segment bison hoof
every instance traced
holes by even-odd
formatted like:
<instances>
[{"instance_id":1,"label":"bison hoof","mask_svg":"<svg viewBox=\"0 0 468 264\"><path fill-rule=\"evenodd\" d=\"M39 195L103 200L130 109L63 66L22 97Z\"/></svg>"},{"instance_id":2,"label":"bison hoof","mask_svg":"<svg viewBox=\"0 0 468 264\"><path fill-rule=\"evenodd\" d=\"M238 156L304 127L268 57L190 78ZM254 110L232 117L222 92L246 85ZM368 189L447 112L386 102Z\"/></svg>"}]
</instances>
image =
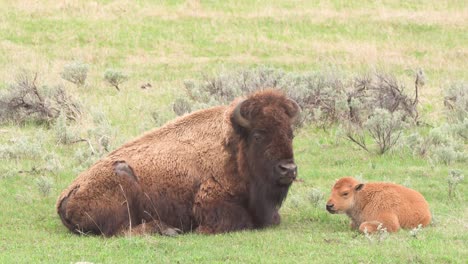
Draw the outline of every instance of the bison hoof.
<instances>
[{"instance_id":1,"label":"bison hoof","mask_svg":"<svg viewBox=\"0 0 468 264\"><path fill-rule=\"evenodd\" d=\"M173 237L178 235L182 233L182 230L181 230L177 228L166 228L161 231L162 236L163 235Z\"/></svg>"}]
</instances>

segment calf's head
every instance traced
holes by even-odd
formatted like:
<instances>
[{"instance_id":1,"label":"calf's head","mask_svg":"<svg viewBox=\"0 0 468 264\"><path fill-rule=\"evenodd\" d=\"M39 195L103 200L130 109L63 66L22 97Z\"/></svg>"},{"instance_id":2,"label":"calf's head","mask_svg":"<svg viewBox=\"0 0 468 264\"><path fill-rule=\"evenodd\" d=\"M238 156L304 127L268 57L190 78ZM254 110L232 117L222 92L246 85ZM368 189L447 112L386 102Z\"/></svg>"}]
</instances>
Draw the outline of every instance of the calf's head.
<instances>
[{"instance_id":1,"label":"calf's head","mask_svg":"<svg viewBox=\"0 0 468 264\"><path fill-rule=\"evenodd\" d=\"M355 197L356 193L360 191L364 186L364 184L360 183L355 179L351 177L345 177L347 178L342 178L337 181L332 188L331 195L328 201L327 200L326 208L328 212L333 214L338 213L344 213L354 207Z\"/></svg>"},{"instance_id":2,"label":"calf's head","mask_svg":"<svg viewBox=\"0 0 468 264\"><path fill-rule=\"evenodd\" d=\"M247 164L249 172L257 177L261 177L263 181L280 186L289 186L297 176L297 167L294 162L294 158L292 145L293 137L293 131L292 126L300 111L300 109L296 102L288 98L278 91L269 90L265 90L252 95L247 99L238 103L233 112L231 119L236 132L239 133L242 139L244 159Z\"/></svg>"}]
</instances>

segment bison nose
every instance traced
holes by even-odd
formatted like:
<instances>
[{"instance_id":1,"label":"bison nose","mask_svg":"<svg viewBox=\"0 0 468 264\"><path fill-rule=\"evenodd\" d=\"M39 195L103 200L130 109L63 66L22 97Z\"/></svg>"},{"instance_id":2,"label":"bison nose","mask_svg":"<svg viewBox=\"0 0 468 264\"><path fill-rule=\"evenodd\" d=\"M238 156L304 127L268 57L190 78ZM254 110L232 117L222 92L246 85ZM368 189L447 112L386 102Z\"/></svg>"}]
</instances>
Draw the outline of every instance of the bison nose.
<instances>
[{"instance_id":1,"label":"bison nose","mask_svg":"<svg viewBox=\"0 0 468 264\"><path fill-rule=\"evenodd\" d=\"M297 167L294 163L290 162L288 163L280 163L277 167L278 172L282 175L290 175L294 178L296 177L297 171Z\"/></svg>"},{"instance_id":2,"label":"bison nose","mask_svg":"<svg viewBox=\"0 0 468 264\"><path fill-rule=\"evenodd\" d=\"M326 205L326 209L329 213L333 214L337 213L336 209L332 208L334 207L334 204L327 203Z\"/></svg>"}]
</instances>

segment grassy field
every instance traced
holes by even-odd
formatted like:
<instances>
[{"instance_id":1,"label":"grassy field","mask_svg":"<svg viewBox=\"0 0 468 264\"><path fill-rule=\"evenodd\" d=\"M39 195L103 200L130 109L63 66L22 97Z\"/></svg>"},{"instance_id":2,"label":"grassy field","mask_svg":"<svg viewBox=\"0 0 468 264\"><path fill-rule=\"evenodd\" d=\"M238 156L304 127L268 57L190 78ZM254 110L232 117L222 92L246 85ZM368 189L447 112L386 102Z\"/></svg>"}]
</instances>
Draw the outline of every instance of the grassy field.
<instances>
[{"instance_id":1,"label":"grassy field","mask_svg":"<svg viewBox=\"0 0 468 264\"><path fill-rule=\"evenodd\" d=\"M39 81L44 84L63 83L68 91L78 97L82 103L85 115L74 127L83 133L93 125L91 113L100 113L106 117L112 130L112 146L116 147L156 125L150 114L156 110L167 120L176 116L170 110L171 104L176 97L184 94L183 85L185 80L200 80L204 74L212 75L221 69L266 65L296 72L317 71L327 67L336 67L350 75L361 73L371 69L383 69L394 74L411 88L415 69L423 68L428 79L421 93L422 120L434 125L443 119L443 93L450 81L468 81L468 7L465 1L230 1L61 1L2 0L0 4L0 89L6 89L21 68L39 72ZM337 136L335 128L325 131L308 126L298 131L294 143L299 176L303 181L294 184L281 211L284 220L280 226L264 230L205 236L189 234L171 238L157 236L104 238L71 235L61 223L55 211L55 202L58 195L85 166L76 160L76 151L87 147L83 144L64 145L57 143L53 129L27 124L23 126L7 125L0 127L0 145L14 145L14 139L27 138L30 149L18 157L2 159L0 167L0 263L72 263L82 261L97 263L186 263L198 262L273 263L468 263L468 207L465 182L460 184L454 198L449 199L447 177L451 169L459 169L468 174L467 163L435 164L412 155L406 148L380 156L367 153ZM323 198L316 207L309 199L312 188L319 189L326 198L335 179L347 175L359 176L368 181L390 181L417 189L427 198L433 213L433 224L413 238L407 229L391 235L381 242L373 241L349 229L347 217L327 214ZM77 87L59 78L63 66L74 59L89 63L90 69L86 87ZM104 82L102 76L107 67L120 68L131 76L119 92ZM48 160L47 155L56 156L62 166L53 173L18 173L43 166ZM47 176L52 182L50 191L46 196L37 186L39 176ZM153 88L142 90L139 86L149 82Z\"/></svg>"}]
</instances>

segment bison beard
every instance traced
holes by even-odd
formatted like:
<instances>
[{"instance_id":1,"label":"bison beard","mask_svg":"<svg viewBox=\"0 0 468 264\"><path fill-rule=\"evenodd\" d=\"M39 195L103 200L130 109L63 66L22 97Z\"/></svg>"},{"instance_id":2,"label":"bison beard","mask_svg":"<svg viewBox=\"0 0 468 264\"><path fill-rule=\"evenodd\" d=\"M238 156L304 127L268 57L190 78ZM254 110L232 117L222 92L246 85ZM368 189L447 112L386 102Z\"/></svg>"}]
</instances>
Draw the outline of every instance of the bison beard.
<instances>
[{"instance_id":1,"label":"bison beard","mask_svg":"<svg viewBox=\"0 0 468 264\"><path fill-rule=\"evenodd\" d=\"M249 202L249 210L253 218L255 227L260 228L272 225L276 225L280 223L280 216L278 212L284 199L286 198L289 186L283 186L273 185L268 183L262 182L256 180L251 183L249 190L250 199Z\"/></svg>"},{"instance_id":2,"label":"bison beard","mask_svg":"<svg viewBox=\"0 0 468 264\"><path fill-rule=\"evenodd\" d=\"M244 101L237 100L230 105L203 110L181 117L124 145L96 163L88 170L79 175L69 187L63 191L57 202L57 211L64 225L73 232L100 234L107 236L130 233L135 234L156 233L168 235L192 231L207 234L227 232L245 229L261 228L280 223L279 209L297 172L292 149L292 125L300 110L296 103L277 91L265 90L251 95Z\"/></svg>"}]
</instances>

